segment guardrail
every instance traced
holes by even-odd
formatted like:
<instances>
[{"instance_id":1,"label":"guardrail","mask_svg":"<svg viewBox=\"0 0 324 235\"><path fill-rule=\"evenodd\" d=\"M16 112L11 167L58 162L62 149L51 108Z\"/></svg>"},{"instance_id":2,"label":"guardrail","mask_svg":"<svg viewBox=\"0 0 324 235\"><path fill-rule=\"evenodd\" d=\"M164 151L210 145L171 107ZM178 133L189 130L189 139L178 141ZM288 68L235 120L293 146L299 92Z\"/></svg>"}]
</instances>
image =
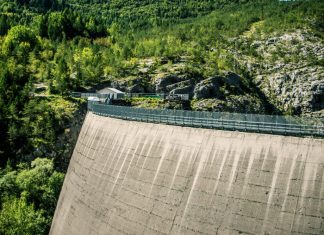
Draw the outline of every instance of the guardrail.
<instances>
[{"instance_id":1,"label":"guardrail","mask_svg":"<svg viewBox=\"0 0 324 235\"><path fill-rule=\"evenodd\" d=\"M158 93L124 93L123 96L125 98L155 98L169 100L181 100L185 101L189 100L189 94L176 94ZM111 95L108 94L92 93L75 92L71 92L71 96L77 98L86 98L91 97L106 98Z\"/></svg>"},{"instance_id":2,"label":"guardrail","mask_svg":"<svg viewBox=\"0 0 324 235\"><path fill-rule=\"evenodd\" d=\"M160 93L125 93L125 97L128 98L157 98L164 99L167 95L168 94Z\"/></svg>"},{"instance_id":3,"label":"guardrail","mask_svg":"<svg viewBox=\"0 0 324 235\"><path fill-rule=\"evenodd\" d=\"M250 114L229 113L221 112L203 112L179 110L154 110L137 108L122 106L118 106L102 104L98 102L88 102L88 110L98 115L128 120L166 124L193 127L207 128L251 132L269 133L276 134L298 136L311 136L324 137L324 124L323 120L315 119L304 119L297 117Z\"/></svg>"},{"instance_id":4,"label":"guardrail","mask_svg":"<svg viewBox=\"0 0 324 235\"><path fill-rule=\"evenodd\" d=\"M71 92L71 96L77 98L81 98L96 97L103 99L108 97L108 94L93 93L89 93L75 92Z\"/></svg>"}]
</instances>

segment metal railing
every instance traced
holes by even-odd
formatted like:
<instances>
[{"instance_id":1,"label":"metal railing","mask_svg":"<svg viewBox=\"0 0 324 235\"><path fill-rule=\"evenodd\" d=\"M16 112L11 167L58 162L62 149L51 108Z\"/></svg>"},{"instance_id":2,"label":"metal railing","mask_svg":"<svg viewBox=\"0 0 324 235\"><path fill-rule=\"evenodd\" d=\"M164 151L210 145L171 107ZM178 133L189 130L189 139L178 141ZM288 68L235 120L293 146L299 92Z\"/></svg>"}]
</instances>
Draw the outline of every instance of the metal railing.
<instances>
[{"instance_id":1,"label":"metal railing","mask_svg":"<svg viewBox=\"0 0 324 235\"><path fill-rule=\"evenodd\" d=\"M71 96L75 98L81 98L96 97L103 99L108 97L108 94L93 93L89 93L75 92L71 92Z\"/></svg>"},{"instance_id":2,"label":"metal railing","mask_svg":"<svg viewBox=\"0 0 324 235\"><path fill-rule=\"evenodd\" d=\"M123 98L154 98L168 100L189 100L189 94L176 94L158 93L124 93L123 96ZM106 98L111 95L108 94L92 93L72 92L71 91L71 96L75 98L86 98L91 97Z\"/></svg>"},{"instance_id":3,"label":"metal railing","mask_svg":"<svg viewBox=\"0 0 324 235\"><path fill-rule=\"evenodd\" d=\"M128 120L166 124L193 127L207 128L228 130L237 131L268 133L285 135L300 136L311 136L324 137L324 121L321 119L305 119L297 117L251 114L230 113L222 112L204 112L180 110L164 110L146 109L122 106L107 105L96 102L88 102L88 110L98 115Z\"/></svg>"},{"instance_id":4,"label":"metal railing","mask_svg":"<svg viewBox=\"0 0 324 235\"><path fill-rule=\"evenodd\" d=\"M166 94L162 93L125 93L125 97L128 98L157 98L162 99L166 97Z\"/></svg>"}]
</instances>

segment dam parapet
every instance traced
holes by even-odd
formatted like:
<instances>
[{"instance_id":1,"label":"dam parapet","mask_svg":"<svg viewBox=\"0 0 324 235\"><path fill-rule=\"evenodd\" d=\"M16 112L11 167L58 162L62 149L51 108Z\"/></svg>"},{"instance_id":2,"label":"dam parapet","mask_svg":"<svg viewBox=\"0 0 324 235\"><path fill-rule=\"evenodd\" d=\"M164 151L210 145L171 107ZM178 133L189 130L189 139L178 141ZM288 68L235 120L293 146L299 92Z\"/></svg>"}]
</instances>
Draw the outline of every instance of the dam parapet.
<instances>
[{"instance_id":1,"label":"dam parapet","mask_svg":"<svg viewBox=\"0 0 324 235\"><path fill-rule=\"evenodd\" d=\"M98 115L111 117L128 120L175 125L193 127L238 131L260 133L264 133L294 136L305 136L324 137L324 120L316 118L305 118L290 116L268 115L221 112L207 112L180 110L170 110L166 109L162 110L156 109L147 109L122 106L109 105L97 102L88 102L88 110Z\"/></svg>"}]
</instances>

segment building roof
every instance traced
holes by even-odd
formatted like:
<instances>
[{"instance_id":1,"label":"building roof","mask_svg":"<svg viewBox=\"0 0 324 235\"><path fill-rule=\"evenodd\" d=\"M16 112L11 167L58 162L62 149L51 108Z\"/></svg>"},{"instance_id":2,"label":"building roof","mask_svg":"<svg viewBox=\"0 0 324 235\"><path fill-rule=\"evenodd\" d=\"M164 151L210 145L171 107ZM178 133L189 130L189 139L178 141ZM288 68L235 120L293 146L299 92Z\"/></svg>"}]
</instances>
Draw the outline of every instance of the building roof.
<instances>
[{"instance_id":1,"label":"building roof","mask_svg":"<svg viewBox=\"0 0 324 235\"><path fill-rule=\"evenodd\" d=\"M101 100L97 97L88 97L88 99L86 100L91 101L99 101Z\"/></svg>"},{"instance_id":2,"label":"building roof","mask_svg":"<svg viewBox=\"0 0 324 235\"><path fill-rule=\"evenodd\" d=\"M96 92L100 93L104 92L113 93L121 94L125 93L119 90L114 88L107 87L102 89Z\"/></svg>"}]
</instances>

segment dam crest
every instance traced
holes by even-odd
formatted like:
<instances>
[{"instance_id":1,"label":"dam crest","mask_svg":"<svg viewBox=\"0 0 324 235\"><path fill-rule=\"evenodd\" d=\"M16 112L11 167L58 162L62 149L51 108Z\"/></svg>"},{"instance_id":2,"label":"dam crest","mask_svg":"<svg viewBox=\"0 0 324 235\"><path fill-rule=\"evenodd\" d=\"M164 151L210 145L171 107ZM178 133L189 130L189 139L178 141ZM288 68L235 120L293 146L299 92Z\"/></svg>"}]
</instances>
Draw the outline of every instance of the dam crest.
<instances>
[{"instance_id":1,"label":"dam crest","mask_svg":"<svg viewBox=\"0 0 324 235\"><path fill-rule=\"evenodd\" d=\"M95 115L89 111L82 128L65 179L51 228L50 234L60 235L99 234L265 234L324 234L324 139L303 138L263 134L238 132L186 127L123 120Z\"/></svg>"}]
</instances>

